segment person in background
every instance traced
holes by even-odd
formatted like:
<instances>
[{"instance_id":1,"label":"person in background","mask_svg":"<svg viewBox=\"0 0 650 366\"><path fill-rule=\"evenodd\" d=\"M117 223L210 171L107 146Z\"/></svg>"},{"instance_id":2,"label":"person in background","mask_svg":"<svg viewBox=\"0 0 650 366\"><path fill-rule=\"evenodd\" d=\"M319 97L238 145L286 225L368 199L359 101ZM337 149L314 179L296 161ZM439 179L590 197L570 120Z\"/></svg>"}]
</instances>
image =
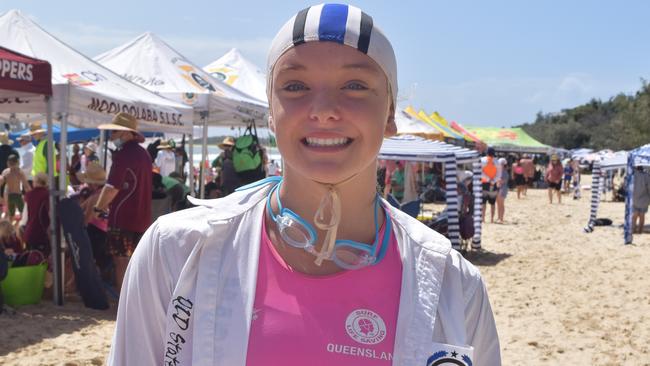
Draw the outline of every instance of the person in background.
<instances>
[{"instance_id":1,"label":"person in background","mask_svg":"<svg viewBox=\"0 0 650 366\"><path fill-rule=\"evenodd\" d=\"M90 163L94 163L98 164L100 161L97 155L97 151L98 147L96 143L92 141L88 141L84 146L80 161L80 172L84 173L87 169L87 167Z\"/></svg>"},{"instance_id":2,"label":"person in background","mask_svg":"<svg viewBox=\"0 0 650 366\"><path fill-rule=\"evenodd\" d=\"M501 168L501 175L497 183L498 191L496 200L497 212L497 223L502 224L504 223L505 205L505 200L507 196L508 192L508 185L510 177L507 167L507 159L503 158L498 158L498 164Z\"/></svg>"},{"instance_id":3,"label":"person in background","mask_svg":"<svg viewBox=\"0 0 650 366\"><path fill-rule=\"evenodd\" d=\"M524 171L522 163L523 158L518 161L515 161L512 166L512 172L514 179L517 195L517 199L520 199L525 189L526 185L526 178L524 175Z\"/></svg>"},{"instance_id":4,"label":"person in background","mask_svg":"<svg viewBox=\"0 0 650 366\"><path fill-rule=\"evenodd\" d=\"M648 211L648 209L650 202L650 174L644 171L643 167L637 166L634 175L633 190L632 203L633 201L632 218L632 231L639 234L643 233L645 222L645 216Z\"/></svg>"},{"instance_id":5,"label":"person in background","mask_svg":"<svg viewBox=\"0 0 650 366\"><path fill-rule=\"evenodd\" d=\"M386 196L390 193L396 198L398 202L402 202L404 195L405 174L404 163L400 161L395 161L395 168L391 171L390 175L387 179L389 183L385 188Z\"/></svg>"},{"instance_id":6,"label":"person in background","mask_svg":"<svg viewBox=\"0 0 650 366\"><path fill-rule=\"evenodd\" d=\"M106 180L106 173L102 166L96 162L92 162L87 166L85 171L76 173L78 179L83 185L79 193L79 203L84 213L84 223L90 241L95 262L99 268L103 279L110 282L110 272L112 261L110 254L106 245L108 226L108 221L106 217L100 217L96 216L94 209Z\"/></svg>"},{"instance_id":7,"label":"person in background","mask_svg":"<svg viewBox=\"0 0 650 366\"><path fill-rule=\"evenodd\" d=\"M20 164L20 168L24 173L31 187L33 179L32 171L32 167L35 149L34 145L32 143L32 136L29 134L24 134L20 136L19 141L20 146L18 149Z\"/></svg>"},{"instance_id":8,"label":"person in background","mask_svg":"<svg viewBox=\"0 0 650 366\"><path fill-rule=\"evenodd\" d=\"M154 161L154 166L158 168L161 176L165 177L176 170L176 155L174 151L175 146L171 144L175 144L172 140L162 142L157 146L158 151L157 155Z\"/></svg>"},{"instance_id":9,"label":"person in background","mask_svg":"<svg viewBox=\"0 0 650 366\"><path fill-rule=\"evenodd\" d=\"M521 158L520 163L523 169L523 173L525 180L525 184L522 192L524 196L526 196L528 187L532 186L534 181L535 173L535 165L533 159L528 154L524 154L522 160Z\"/></svg>"},{"instance_id":10,"label":"person in background","mask_svg":"<svg viewBox=\"0 0 650 366\"><path fill-rule=\"evenodd\" d=\"M571 186L571 182L574 174L573 167L570 160L569 161L565 161L565 164L563 168L564 175L563 180L563 188L564 192L568 193L570 190Z\"/></svg>"},{"instance_id":11,"label":"person in background","mask_svg":"<svg viewBox=\"0 0 650 366\"><path fill-rule=\"evenodd\" d=\"M108 178L93 209L98 217L108 215L108 233L107 246L112 256L115 267L115 283L117 290L121 288L123 276L131 256L143 234L151 223L152 197L152 164L149 154L139 144L145 141L143 136L138 130L138 124L136 118L128 113L120 112L114 116L112 123L97 126L101 129L110 131L109 140L117 147L112 157L112 164Z\"/></svg>"},{"instance_id":12,"label":"person in background","mask_svg":"<svg viewBox=\"0 0 650 366\"><path fill-rule=\"evenodd\" d=\"M553 154L551 157L549 165L547 167L545 175L545 180L548 185L548 191L549 203L552 204L553 202L553 192L557 194L558 203L561 203L561 188L562 178L564 171L562 165L557 155Z\"/></svg>"},{"instance_id":13,"label":"person in background","mask_svg":"<svg viewBox=\"0 0 650 366\"><path fill-rule=\"evenodd\" d=\"M19 156L18 152L11 146L13 144L13 140L10 140L7 132L0 132L0 172L4 172L7 167L7 161L10 155L14 155ZM0 194L4 195L4 188L0 188Z\"/></svg>"},{"instance_id":14,"label":"person in background","mask_svg":"<svg viewBox=\"0 0 650 366\"><path fill-rule=\"evenodd\" d=\"M80 149L79 145L75 143L72 146L73 153L69 160L68 167L68 174L70 182L73 186L77 186L82 183L77 179L77 174L81 169L81 158Z\"/></svg>"},{"instance_id":15,"label":"person in background","mask_svg":"<svg viewBox=\"0 0 650 366\"><path fill-rule=\"evenodd\" d=\"M235 170L233 159L233 151L235 144L235 138L228 136L217 146L223 150L215 160L211 164L216 171L219 180L218 185L220 186L222 195L226 196L232 193L235 189L241 185L241 181Z\"/></svg>"},{"instance_id":16,"label":"person in background","mask_svg":"<svg viewBox=\"0 0 650 366\"><path fill-rule=\"evenodd\" d=\"M573 187L573 199L576 200L580 199L581 195L580 187L581 177L580 167L579 160L578 158L574 158L571 162L573 169L573 177L572 181Z\"/></svg>"},{"instance_id":17,"label":"person in background","mask_svg":"<svg viewBox=\"0 0 650 366\"><path fill-rule=\"evenodd\" d=\"M28 250L40 250L47 258L51 252L50 240L48 232L50 224L49 211L49 200L48 177L45 173L41 172L34 175L33 189L25 194L25 201L27 209L27 218L25 226L23 227L21 236L26 244Z\"/></svg>"},{"instance_id":18,"label":"person in background","mask_svg":"<svg viewBox=\"0 0 650 366\"><path fill-rule=\"evenodd\" d=\"M48 142L45 136L47 130L42 128L40 123L37 122L30 124L30 134L35 141L37 142L32 164L32 177L39 173L43 173L47 175L48 171L48 159L47 146ZM55 178L59 176L59 169L55 161L54 166L55 185L56 184L58 188L58 179ZM55 143L54 154L55 158L58 154Z\"/></svg>"},{"instance_id":19,"label":"person in background","mask_svg":"<svg viewBox=\"0 0 650 366\"><path fill-rule=\"evenodd\" d=\"M501 165L497 163L495 156L496 153L494 147L488 147L485 158L483 156L480 160L482 168L481 182L482 186L482 219L484 223L487 209L486 203L490 203L490 222L494 223L495 205L498 194L498 190L497 183L501 176Z\"/></svg>"},{"instance_id":20,"label":"person in background","mask_svg":"<svg viewBox=\"0 0 650 366\"><path fill-rule=\"evenodd\" d=\"M10 155L7 161L7 167L2 173L2 186L4 190L4 194L3 196L5 211L2 215L9 219L13 219L17 213L22 213L24 207L23 192L29 192L31 188L26 176L19 166L19 159L18 155Z\"/></svg>"}]
</instances>

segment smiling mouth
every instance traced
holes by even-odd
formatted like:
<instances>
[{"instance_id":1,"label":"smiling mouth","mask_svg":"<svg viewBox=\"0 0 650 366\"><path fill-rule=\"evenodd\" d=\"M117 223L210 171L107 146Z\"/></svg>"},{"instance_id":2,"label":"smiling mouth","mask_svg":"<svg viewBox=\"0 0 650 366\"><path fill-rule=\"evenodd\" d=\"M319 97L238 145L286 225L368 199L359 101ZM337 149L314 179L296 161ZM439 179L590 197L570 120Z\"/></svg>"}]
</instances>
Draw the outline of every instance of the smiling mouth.
<instances>
[{"instance_id":1,"label":"smiling mouth","mask_svg":"<svg viewBox=\"0 0 650 366\"><path fill-rule=\"evenodd\" d=\"M348 145L352 143L353 139L344 137L340 138L316 138L308 137L301 140L304 145L310 147L343 147Z\"/></svg>"}]
</instances>

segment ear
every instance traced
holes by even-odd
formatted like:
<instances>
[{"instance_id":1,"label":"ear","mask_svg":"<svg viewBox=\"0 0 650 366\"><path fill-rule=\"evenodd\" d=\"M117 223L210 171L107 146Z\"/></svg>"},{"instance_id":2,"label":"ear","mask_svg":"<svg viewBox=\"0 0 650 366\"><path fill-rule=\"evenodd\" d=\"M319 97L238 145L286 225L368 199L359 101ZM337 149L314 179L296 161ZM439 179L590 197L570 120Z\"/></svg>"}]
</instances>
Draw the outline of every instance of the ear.
<instances>
[{"instance_id":1,"label":"ear","mask_svg":"<svg viewBox=\"0 0 650 366\"><path fill-rule=\"evenodd\" d=\"M275 129L275 125L273 119L273 118L269 113L268 120L268 126L269 130L275 134L276 130Z\"/></svg>"},{"instance_id":2,"label":"ear","mask_svg":"<svg viewBox=\"0 0 650 366\"><path fill-rule=\"evenodd\" d=\"M397 132L397 129L395 119L395 109L394 104L391 104L391 106L389 112L388 119L386 124L384 133L384 137L388 138L389 137L395 136Z\"/></svg>"}]
</instances>

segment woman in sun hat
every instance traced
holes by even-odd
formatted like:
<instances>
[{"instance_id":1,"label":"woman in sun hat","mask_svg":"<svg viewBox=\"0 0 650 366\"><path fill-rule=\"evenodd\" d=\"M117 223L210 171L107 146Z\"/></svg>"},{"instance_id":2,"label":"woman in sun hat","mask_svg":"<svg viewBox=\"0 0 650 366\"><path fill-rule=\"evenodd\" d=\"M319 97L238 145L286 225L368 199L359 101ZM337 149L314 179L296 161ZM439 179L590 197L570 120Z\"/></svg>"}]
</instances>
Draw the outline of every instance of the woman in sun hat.
<instances>
[{"instance_id":1,"label":"woman in sun hat","mask_svg":"<svg viewBox=\"0 0 650 366\"><path fill-rule=\"evenodd\" d=\"M326 3L302 10L283 26L271 44L267 72L270 113L269 124L284 160L283 176L260 181L221 199L194 202L200 207L163 216L147 231L133 257L121 296L109 365L150 364L200 365L429 365L433 364L500 365L499 342L486 291L478 270L451 248L449 241L408 215L388 205L375 191L377 156L384 137L396 134L394 117L397 93L396 61L391 44L366 13L353 6Z\"/></svg>"},{"instance_id":2,"label":"woman in sun hat","mask_svg":"<svg viewBox=\"0 0 650 366\"><path fill-rule=\"evenodd\" d=\"M96 215L94 209L107 178L106 172L98 162L91 162L86 167L85 171L76 172L77 179L83 184L78 195L80 205L84 213L84 224L92 246L93 256L102 276L105 280L109 280L108 274L110 270L111 260L111 256L107 247L106 242L108 227L108 221L106 217Z\"/></svg>"}]
</instances>

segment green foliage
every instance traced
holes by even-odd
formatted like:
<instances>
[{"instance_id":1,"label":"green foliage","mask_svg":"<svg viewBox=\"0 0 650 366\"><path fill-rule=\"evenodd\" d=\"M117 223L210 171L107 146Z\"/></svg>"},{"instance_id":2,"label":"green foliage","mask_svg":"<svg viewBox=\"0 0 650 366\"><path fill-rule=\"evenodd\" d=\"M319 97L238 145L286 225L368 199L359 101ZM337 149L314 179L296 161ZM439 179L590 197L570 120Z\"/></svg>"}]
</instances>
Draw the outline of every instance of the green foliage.
<instances>
[{"instance_id":1,"label":"green foliage","mask_svg":"<svg viewBox=\"0 0 650 366\"><path fill-rule=\"evenodd\" d=\"M597 150L608 148L614 150L629 150L645 144L650 143L650 86L646 80L642 79L642 88L633 96L621 94L611 98L605 102L595 99L583 105L570 109L566 109L559 113L548 113L538 112L534 123L521 125L523 129L533 137L546 144L567 149L580 148L591 148Z\"/></svg>"}]
</instances>

